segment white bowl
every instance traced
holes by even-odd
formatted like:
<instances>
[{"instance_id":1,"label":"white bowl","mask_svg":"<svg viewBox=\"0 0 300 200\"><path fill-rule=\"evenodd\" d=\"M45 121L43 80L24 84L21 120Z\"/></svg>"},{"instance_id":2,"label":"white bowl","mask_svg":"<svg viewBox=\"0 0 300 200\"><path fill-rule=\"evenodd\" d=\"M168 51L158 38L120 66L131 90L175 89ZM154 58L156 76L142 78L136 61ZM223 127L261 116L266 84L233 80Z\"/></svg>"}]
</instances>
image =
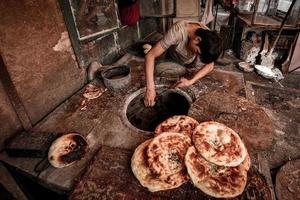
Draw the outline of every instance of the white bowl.
<instances>
[{"instance_id":1,"label":"white bowl","mask_svg":"<svg viewBox=\"0 0 300 200\"><path fill-rule=\"evenodd\" d=\"M271 68L261 65L255 65L255 68L258 74L259 74L265 78L269 79L273 79L277 76L276 75L272 70Z\"/></svg>"}]
</instances>

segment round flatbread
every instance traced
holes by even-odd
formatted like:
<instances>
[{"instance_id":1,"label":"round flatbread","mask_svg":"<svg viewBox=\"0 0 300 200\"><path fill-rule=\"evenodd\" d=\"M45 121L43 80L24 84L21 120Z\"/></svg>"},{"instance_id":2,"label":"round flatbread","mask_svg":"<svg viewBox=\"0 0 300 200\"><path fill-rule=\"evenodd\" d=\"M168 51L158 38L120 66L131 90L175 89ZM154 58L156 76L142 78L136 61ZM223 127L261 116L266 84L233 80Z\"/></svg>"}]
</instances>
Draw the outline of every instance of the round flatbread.
<instances>
[{"instance_id":1,"label":"round flatbread","mask_svg":"<svg viewBox=\"0 0 300 200\"><path fill-rule=\"evenodd\" d=\"M142 186L146 187L149 191L153 192L177 188L188 180L187 175L188 174L176 174L171 176L172 182L167 182L159 179L157 176L153 175L151 171L148 166L147 159L147 149L149 144L152 140L151 138L140 145L136 148L131 160L131 166L133 173L138 180Z\"/></svg>"},{"instance_id":2,"label":"round flatbread","mask_svg":"<svg viewBox=\"0 0 300 200\"><path fill-rule=\"evenodd\" d=\"M148 162L150 170L159 177L163 180L166 180L170 175L175 174L186 171L184 164L184 158L187 150L190 145L191 147L191 140L188 136L178 133L165 132L154 138L150 143L147 150Z\"/></svg>"},{"instance_id":3,"label":"round flatbread","mask_svg":"<svg viewBox=\"0 0 300 200\"><path fill-rule=\"evenodd\" d=\"M247 151L244 144L240 138L238 134L228 127L220 123L214 122L204 122L197 126L193 133L193 139L194 145L200 154L208 161L220 166L224 166L233 167L240 165L244 160L247 154Z\"/></svg>"},{"instance_id":4,"label":"round flatbread","mask_svg":"<svg viewBox=\"0 0 300 200\"><path fill-rule=\"evenodd\" d=\"M48 160L49 162L53 167L60 168L66 167L72 164L76 161L80 160L84 156L88 149L88 144L86 140L80 134L76 133L70 133L65 135L64 135L56 139L51 145L48 152Z\"/></svg>"},{"instance_id":5,"label":"round flatbread","mask_svg":"<svg viewBox=\"0 0 300 200\"><path fill-rule=\"evenodd\" d=\"M174 132L181 133L190 137L192 136L193 131L199 124L196 120L188 116L181 115L178 115L171 117L161 123L157 126L155 130L155 134L156 136L162 133L163 132Z\"/></svg>"},{"instance_id":6,"label":"round flatbread","mask_svg":"<svg viewBox=\"0 0 300 200\"><path fill-rule=\"evenodd\" d=\"M251 159L248 153L248 151L245 158L245 160L241 163L242 167L245 167L243 168L247 171L250 169L251 165Z\"/></svg>"},{"instance_id":7,"label":"round flatbread","mask_svg":"<svg viewBox=\"0 0 300 200\"><path fill-rule=\"evenodd\" d=\"M220 198L231 198L235 197L239 195L243 192L247 182L247 170L242 166L232 167L228 167L218 166L205 160L197 151L194 146L189 148L185 157L185 164L187 168L188 173L194 185L205 193L213 197Z\"/></svg>"}]
</instances>

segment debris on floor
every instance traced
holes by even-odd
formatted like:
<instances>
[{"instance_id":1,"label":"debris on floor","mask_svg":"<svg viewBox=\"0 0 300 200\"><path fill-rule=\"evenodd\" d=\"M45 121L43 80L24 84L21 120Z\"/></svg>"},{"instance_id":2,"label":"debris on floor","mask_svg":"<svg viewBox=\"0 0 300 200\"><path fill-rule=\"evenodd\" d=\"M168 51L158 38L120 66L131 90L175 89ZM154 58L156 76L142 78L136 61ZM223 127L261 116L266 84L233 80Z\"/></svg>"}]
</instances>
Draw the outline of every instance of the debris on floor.
<instances>
[{"instance_id":1,"label":"debris on floor","mask_svg":"<svg viewBox=\"0 0 300 200\"><path fill-rule=\"evenodd\" d=\"M83 92L83 97L85 97L87 99L92 100L90 99L95 99L99 97L106 91L108 90L106 88L104 89L96 86L92 84L88 84L85 89L84 94Z\"/></svg>"},{"instance_id":2,"label":"debris on floor","mask_svg":"<svg viewBox=\"0 0 300 200\"><path fill-rule=\"evenodd\" d=\"M84 99L81 101L79 109L82 111L88 110L87 109L88 105L90 100L95 99L99 97L105 92L107 91L107 88L103 89L104 88L96 86L93 84L88 84L85 88L83 95Z\"/></svg>"}]
</instances>

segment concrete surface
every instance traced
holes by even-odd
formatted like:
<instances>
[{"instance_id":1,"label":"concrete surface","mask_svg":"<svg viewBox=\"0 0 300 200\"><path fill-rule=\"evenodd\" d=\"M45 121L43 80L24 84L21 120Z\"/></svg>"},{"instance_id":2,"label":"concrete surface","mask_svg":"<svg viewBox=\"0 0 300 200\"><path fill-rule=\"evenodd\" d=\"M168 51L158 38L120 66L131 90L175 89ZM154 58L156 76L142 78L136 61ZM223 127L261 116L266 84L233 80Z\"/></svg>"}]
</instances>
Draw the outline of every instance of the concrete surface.
<instances>
[{"instance_id":1,"label":"concrete surface","mask_svg":"<svg viewBox=\"0 0 300 200\"><path fill-rule=\"evenodd\" d=\"M189 115L195 119L200 122L211 121L216 121L220 123L224 124L232 129L240 135L246 146L248 150L254 152L256 151L268 149L272 144L274 136L274 128L272 122L264 110L259 106L243 97L233 95L229 95L227 91L217 92L209 92L208 94L200 96L193 104L189 111Z\"/></svg>"}]
</instances>

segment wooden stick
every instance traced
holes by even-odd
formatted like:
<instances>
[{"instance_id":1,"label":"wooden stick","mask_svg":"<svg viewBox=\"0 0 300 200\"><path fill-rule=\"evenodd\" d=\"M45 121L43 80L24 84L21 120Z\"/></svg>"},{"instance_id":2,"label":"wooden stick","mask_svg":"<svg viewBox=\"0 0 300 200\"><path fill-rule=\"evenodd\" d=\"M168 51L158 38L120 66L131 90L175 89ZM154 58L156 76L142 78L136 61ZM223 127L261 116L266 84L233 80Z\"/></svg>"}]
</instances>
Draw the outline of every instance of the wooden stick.
<instances>
[{"instance_id":1,"label":"wooden stick","mask_svg":"<svg viewBox=\"0 0 300 200\"><path fill-rule=\"evenodd\" d=\"M297 0L293 0L292 4L290 5L289 9L282 22L280 28L279 32L272 46L272 47L269 52L268 55L269 57L273 52L275 47L278 41L280 36L283 29L283 27L285 23L285 22L290 14L293 7L296 1Z\"/></svg>"},{"instance_id":2,"label":"wooden stick","mask_svg":"<svg viewBox=\"0 0 300 200\"><path fill-rule=\"evenodd\" d=\"M291 59L292 54L296 43L299 35L299 31L295 36L294 40L291 45L290 48L289 53L287 59L283 62L281 66L283 67L281 68L284 73L287 73L290 65Z\"/></svg>"}]
</instances>

